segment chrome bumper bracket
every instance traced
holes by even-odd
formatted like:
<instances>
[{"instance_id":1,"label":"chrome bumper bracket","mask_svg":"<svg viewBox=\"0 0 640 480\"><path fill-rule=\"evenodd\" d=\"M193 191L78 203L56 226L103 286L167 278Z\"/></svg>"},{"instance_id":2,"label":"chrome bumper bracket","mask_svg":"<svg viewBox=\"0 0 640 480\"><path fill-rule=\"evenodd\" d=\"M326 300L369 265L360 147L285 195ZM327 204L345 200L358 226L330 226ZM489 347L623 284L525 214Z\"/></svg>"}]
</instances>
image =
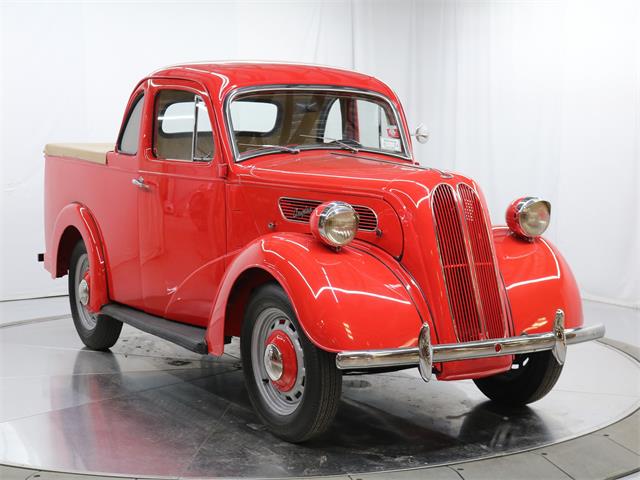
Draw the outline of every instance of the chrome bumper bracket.
<instances>
[{"instance_id":1,"label":"chrome bumper bracket","mask_svg":"<svg viewBox=\"0 0 640 480\"><path fill-rule=\"evenodd\" d=\"M556 338L555 343L551 351L559 365L564 365L566 357L567 345L564 324L564 320L565 316L563 310L559 309L556 312L554 320L554 327L553 331Z\"/></svg>"},{"instance_id":2,"label":"chrome bumper bracket","mask_svg":"<svg viewBox=\"0 0 640 480\"><path fill-rule=\"evenodd\" d=\"M419 354L419 369L422 379L427 383L431 378L433 367L433 347L430 340L430 326L425 322L422 326L420 331L418 344Z\"/></svg>"},{"instance_id":3,"label":"chrome bumper bracket","mask_svg":"<svg viewBox=\"0 0 640 480\"><path fill-rule=\"evenodd\" d=\"M342 370L418 366L423 379L428 382L432 376L433 364L454 361L538 352L551 350L559 365L565 364L567 345L576 344L604 337L605 329L603 325L566 329L564 327L565 313L561 310L557 310L554 319L553 330L546 333L460 343L432 345L429 326L425 323L420 330L417 347L382 350L347 351L336 353L336 367Z\"/></svg>"}]
</instances>

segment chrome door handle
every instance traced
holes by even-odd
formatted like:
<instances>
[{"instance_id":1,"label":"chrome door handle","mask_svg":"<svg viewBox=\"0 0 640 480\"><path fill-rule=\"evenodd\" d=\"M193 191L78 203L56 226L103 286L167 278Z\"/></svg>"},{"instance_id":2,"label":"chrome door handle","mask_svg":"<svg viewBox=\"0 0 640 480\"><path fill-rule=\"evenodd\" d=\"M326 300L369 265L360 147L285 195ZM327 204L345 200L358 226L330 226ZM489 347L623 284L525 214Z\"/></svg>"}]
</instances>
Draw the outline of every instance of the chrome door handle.
<instances>
[{"instance_id":1,"label":"chrome door handle","mask_svg":"<svg viewBox=\"0 0 640 480\"><path fill-rule=\"evenodd\" d=\"M137 178L132 179L132 184L139 188L143 189L144 190L149 190L149 185L144 182L144 177L140 176Z\"/></svg>"}]
</instances>

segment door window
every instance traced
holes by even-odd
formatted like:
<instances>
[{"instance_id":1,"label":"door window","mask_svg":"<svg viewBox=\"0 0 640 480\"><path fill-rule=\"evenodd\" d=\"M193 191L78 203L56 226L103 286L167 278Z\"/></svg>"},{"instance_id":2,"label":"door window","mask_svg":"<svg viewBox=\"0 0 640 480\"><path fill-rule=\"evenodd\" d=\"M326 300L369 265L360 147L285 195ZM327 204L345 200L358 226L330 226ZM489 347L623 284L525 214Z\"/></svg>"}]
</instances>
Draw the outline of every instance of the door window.
<instances>
[{"instance_id":1,"label":"door window","mask_svg":"<svg viewBox=\"0 0 640 480\"><path fill-rule=\"evenodd\" d=\"M211 123L206 105L201 97L191 92L180 90L172 90L166 89L159 92L156 96L154 133L154 153L156 158L164 159L209 162L214 156L214 143Z\"/></svg>"}]
</instances>

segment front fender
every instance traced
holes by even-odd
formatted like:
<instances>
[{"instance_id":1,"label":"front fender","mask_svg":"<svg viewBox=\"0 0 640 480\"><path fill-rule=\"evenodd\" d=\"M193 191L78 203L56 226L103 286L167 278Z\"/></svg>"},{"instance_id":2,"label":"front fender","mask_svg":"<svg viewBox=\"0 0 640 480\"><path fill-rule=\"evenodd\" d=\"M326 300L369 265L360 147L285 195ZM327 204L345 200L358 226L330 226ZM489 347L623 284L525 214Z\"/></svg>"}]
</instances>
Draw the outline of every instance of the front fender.
<instances>
[{"instance_id":1,"label":"front fender","mask_svg":"<svg viewBox=\"0 0 640 480\"><path fill-rule=\"evenodd\" d=\"M575 279L566 261L554 246L547 239L539 238L532 241L527 241L517 238L505 227L496 227L493 232L497 257L510 304L514 326L515 335L541 333L551 331L556 310L561 308L565 313L565 328L575 328L583 325L582 301Z\"/></svg>"},{"instance_id":2,"label":"front fender","mask_svg":"<svg viewBox=\"0 0 640 480\"><path fill-rule=\"evenodd\" d=\"M237 255L227 269L216 299L206 337L210 353L222 355L227 301L236 281L247 269L258 268L267 272L277 280L288 295L301 326L310 341L323 350L334 352L348 350L394 348L415 346L422 322L421 317L402 281L391 269L369 252L350 246L345 247L337 252L321 244L309 235L288 232L269 234L254 240Z\"/></svg>"},{"instance_id":3,"label":"front fender","mask_svg":"<svg viewBox=\"0 0 640 480\"><path fill-rule=\"evenodd\" d=\"M89 277L91 292L88 307L90 311L96 312L109 301L108 296L106 266L102 239L97 224L88 208L78 203L72 203L63 208L55 220L51 242L51 248L47 248L47 253L45 260L48 264L48 269L54 274L59 271L58 261L61 241L65 232L69 227L73 227L79 232L86 247L89 258L90 270Z\"/></svg>"}]
</instances>

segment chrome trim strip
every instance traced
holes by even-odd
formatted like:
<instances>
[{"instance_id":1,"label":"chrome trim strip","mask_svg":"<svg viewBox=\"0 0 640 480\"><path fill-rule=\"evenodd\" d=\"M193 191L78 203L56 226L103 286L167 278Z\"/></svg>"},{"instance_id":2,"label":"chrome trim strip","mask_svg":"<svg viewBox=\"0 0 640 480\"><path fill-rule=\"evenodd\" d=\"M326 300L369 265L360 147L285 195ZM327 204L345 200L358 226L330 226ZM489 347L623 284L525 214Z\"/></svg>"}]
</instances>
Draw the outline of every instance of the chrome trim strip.
<instances>
[{"instance_id":1,"label":"chrome trim strip","mask_svg":"<svg viewBox=\"0 0 640 480\"><path fill-rule=\"evenodd\" d=\"M559 332L554 326L554 331L541 334L452 344L431 345L432 352L431 363L436 363L528 353L550 350L555 350L557 341L570 345L598 339L604 336L606 328L602 325L598 325L572 329L562 330L564 341L558 336ZM379 350L347 351L339 352L336 356L336 365L339 370L361 369L409 366L419 366L422 362L424 367L428 367L429 363L426 357L429 349L425 346L423 328L420 338L421 343L419 347ZM430 376L430 372L421 372L423 378Z\"/></svg>"}]
</instances>

